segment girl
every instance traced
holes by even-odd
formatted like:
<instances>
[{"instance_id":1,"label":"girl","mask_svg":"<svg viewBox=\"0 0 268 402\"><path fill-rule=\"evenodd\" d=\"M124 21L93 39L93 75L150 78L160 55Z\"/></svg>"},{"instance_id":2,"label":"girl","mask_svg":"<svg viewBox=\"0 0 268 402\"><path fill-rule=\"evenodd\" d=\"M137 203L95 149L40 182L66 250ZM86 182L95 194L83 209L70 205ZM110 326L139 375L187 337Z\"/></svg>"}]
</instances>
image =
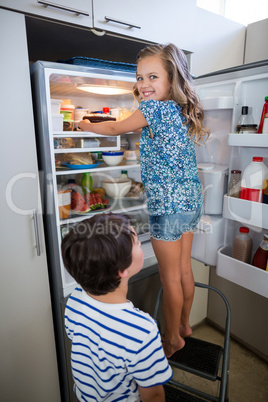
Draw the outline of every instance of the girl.
<instances>
[{"instance_id":1,"label":"girl","mask_svg":"<svg viewBox=\"0 0 268 402\"><path fill-rule=\"evenodd\" d=\"M193 87L192 80L184 53L171 43L167 45L153 45L142 50L139 54L137 60L137 81L134 87L134 94L140 103L138 109L126 119L116 122L91 123L85 119L79 123L81 129L99 134L112 135L118 135L142 128L140 144L141 176L146 192L149 216L149 222L151 241L158 263L160 277L163 288L163 296L165 327L165 337L162 344L167 358L185 346L184 338L191 335L192 331L189 322L189 317L194 295L194 281L191 265L191 249L193 237L193 232L201 216L203 200L197 167L194 144L208 134L208 130L202 126L203 118L203 111Z\"/></svg>"}]
</instances>

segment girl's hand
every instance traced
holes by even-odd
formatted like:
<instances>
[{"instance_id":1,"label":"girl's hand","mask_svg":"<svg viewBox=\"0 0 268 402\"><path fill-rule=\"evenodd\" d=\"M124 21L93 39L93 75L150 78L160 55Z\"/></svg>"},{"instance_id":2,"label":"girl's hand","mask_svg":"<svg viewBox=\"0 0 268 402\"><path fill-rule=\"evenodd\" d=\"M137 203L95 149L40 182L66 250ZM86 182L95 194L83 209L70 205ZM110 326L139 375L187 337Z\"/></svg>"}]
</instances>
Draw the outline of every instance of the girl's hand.
<instances>
[{"instance_id":1,"label":"girl's hand","mask_svg":"<svg viewBox=\"0 0 268 402\"><path fill-rule=\"evenodd\" d=\"M143 127L148 126L147 122L142 113L139 109L135 110L130 116L125 119L118 121L108 121L96 123L91 123L86 119L79 122L79 126L81 130L86 131L92 132L98 134L111 136L115 136L130 132L136 131Z\"/></svg>"},{"instance_id":2,"label":"girl's hand","mask_svg":"<svg viewBox=\"0 0 268 402\"><path fill-rule=\"evenodd\" d=\"M90 123L90 121L86 119L81 121L80 121L78 125L79 128L83 131L89 131L93 130L93 127L90 127L94 125L94 123Z\"/></svg>"}]
</instances>

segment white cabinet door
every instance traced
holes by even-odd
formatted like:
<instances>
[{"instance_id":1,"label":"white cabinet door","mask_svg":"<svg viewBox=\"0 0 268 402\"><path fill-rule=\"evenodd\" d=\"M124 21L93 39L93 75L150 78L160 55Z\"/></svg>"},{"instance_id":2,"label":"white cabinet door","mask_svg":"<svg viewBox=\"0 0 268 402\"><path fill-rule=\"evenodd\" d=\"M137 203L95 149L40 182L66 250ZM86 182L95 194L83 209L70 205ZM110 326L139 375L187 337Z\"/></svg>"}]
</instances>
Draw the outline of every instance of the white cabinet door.
<instances>
[{"instance_id":1,"label":"white cabinet door","mask_svg":"<svg viewBox=\"0 0 268 402\"><path fill-rule=\"evenodd\" d=\"M71 0L13 0L0 0L0 6L2 6L12 10L21 11L28 14L38 15L44 17L66 22L68 23L90 27L92 27L92 0L76 0L75 2Z\"/></svg>"},{"instance_id":2,"label":"white cabinet door","mask_svg":"<svg viewBox=\"0 0 268 402\"><path fill-rule=\"evenodd\" d=\"M0 400L8 402L17 401L60 402L59 386L47 267L41 212L38 173L31 94L25 23L24 15L0 9L0 36L5 39L0 42L1 61L0 68L1 90L1 105L0 114L2 138L2 147L0 167L1 171L0 181L1 185L0 207L1 213L1 234L0 251L1 259L0 282L0 354L1 358L0 371ZM38 257L32 217L33 210L38 210L40 250Z\"/></svg>"},{"instance_id":3,"label":"white cabinet door","mask_svg":"<svg viewBox=\"0 0 268 402\"><path fill-rule=\"evenodd\" d=\"M185 50L190 50L193 33L193 29L189 26L189 17L193 22L196 10L195 0L188 0L187 2L183 0L168 0L164 1L160 0L137 0L133 2L122 0L94 0L93 4L94 16L94 27L102 30L157 43L164 43L171 42Z\"/></svg>"}]
</instances>

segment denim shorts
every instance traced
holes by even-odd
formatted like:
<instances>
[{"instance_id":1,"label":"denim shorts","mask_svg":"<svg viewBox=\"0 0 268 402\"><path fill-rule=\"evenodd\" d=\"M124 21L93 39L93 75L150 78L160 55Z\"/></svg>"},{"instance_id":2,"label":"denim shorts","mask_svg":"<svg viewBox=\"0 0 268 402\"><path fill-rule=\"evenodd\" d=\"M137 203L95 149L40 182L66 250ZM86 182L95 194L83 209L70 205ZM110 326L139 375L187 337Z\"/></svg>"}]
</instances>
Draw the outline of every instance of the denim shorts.
<instances>
[{"instance_id":1,"label":"denim shorts","mask_svg":"<svg viewBox=\"0 0 268 402\"><path fill-rule=\"evenodd\" d=\"M149 216L149 228L150 236L155 239L159 240L170 241L175 241L179 240L184 232L194 231L201 217L203 209L201 205L199 208L193 211L184 211L180 213L169 215L153 216Z\"/></svg>"}]
</instances>

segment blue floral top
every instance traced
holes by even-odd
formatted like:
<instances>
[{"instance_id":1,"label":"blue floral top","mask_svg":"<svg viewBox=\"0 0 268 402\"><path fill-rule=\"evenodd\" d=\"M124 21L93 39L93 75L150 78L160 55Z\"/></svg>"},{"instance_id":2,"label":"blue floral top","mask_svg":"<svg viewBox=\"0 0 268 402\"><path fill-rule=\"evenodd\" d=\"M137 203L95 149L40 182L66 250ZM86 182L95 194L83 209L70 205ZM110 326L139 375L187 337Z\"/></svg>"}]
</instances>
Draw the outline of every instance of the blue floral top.
<instances>
[{"instance_id":1,"label":"blue floral top","mask_svg":"<svg viewBox=\"0 0 268 402\"><path fill-rule=\"evenodd\" d=\"M184 124L185 118L181 112L181 107L175 102L171 100L165 101L148 100L140 103L139 107L149 125L142 129L140 145L141 175L146 193L149 214L154 216L175 214L184 211L193 211L203 204L203 199L197 167L194 143L190 138L188 134L188 127ZM153 139L150 138L149 126L153 134Z\"/></svg>"}]
</instances>

